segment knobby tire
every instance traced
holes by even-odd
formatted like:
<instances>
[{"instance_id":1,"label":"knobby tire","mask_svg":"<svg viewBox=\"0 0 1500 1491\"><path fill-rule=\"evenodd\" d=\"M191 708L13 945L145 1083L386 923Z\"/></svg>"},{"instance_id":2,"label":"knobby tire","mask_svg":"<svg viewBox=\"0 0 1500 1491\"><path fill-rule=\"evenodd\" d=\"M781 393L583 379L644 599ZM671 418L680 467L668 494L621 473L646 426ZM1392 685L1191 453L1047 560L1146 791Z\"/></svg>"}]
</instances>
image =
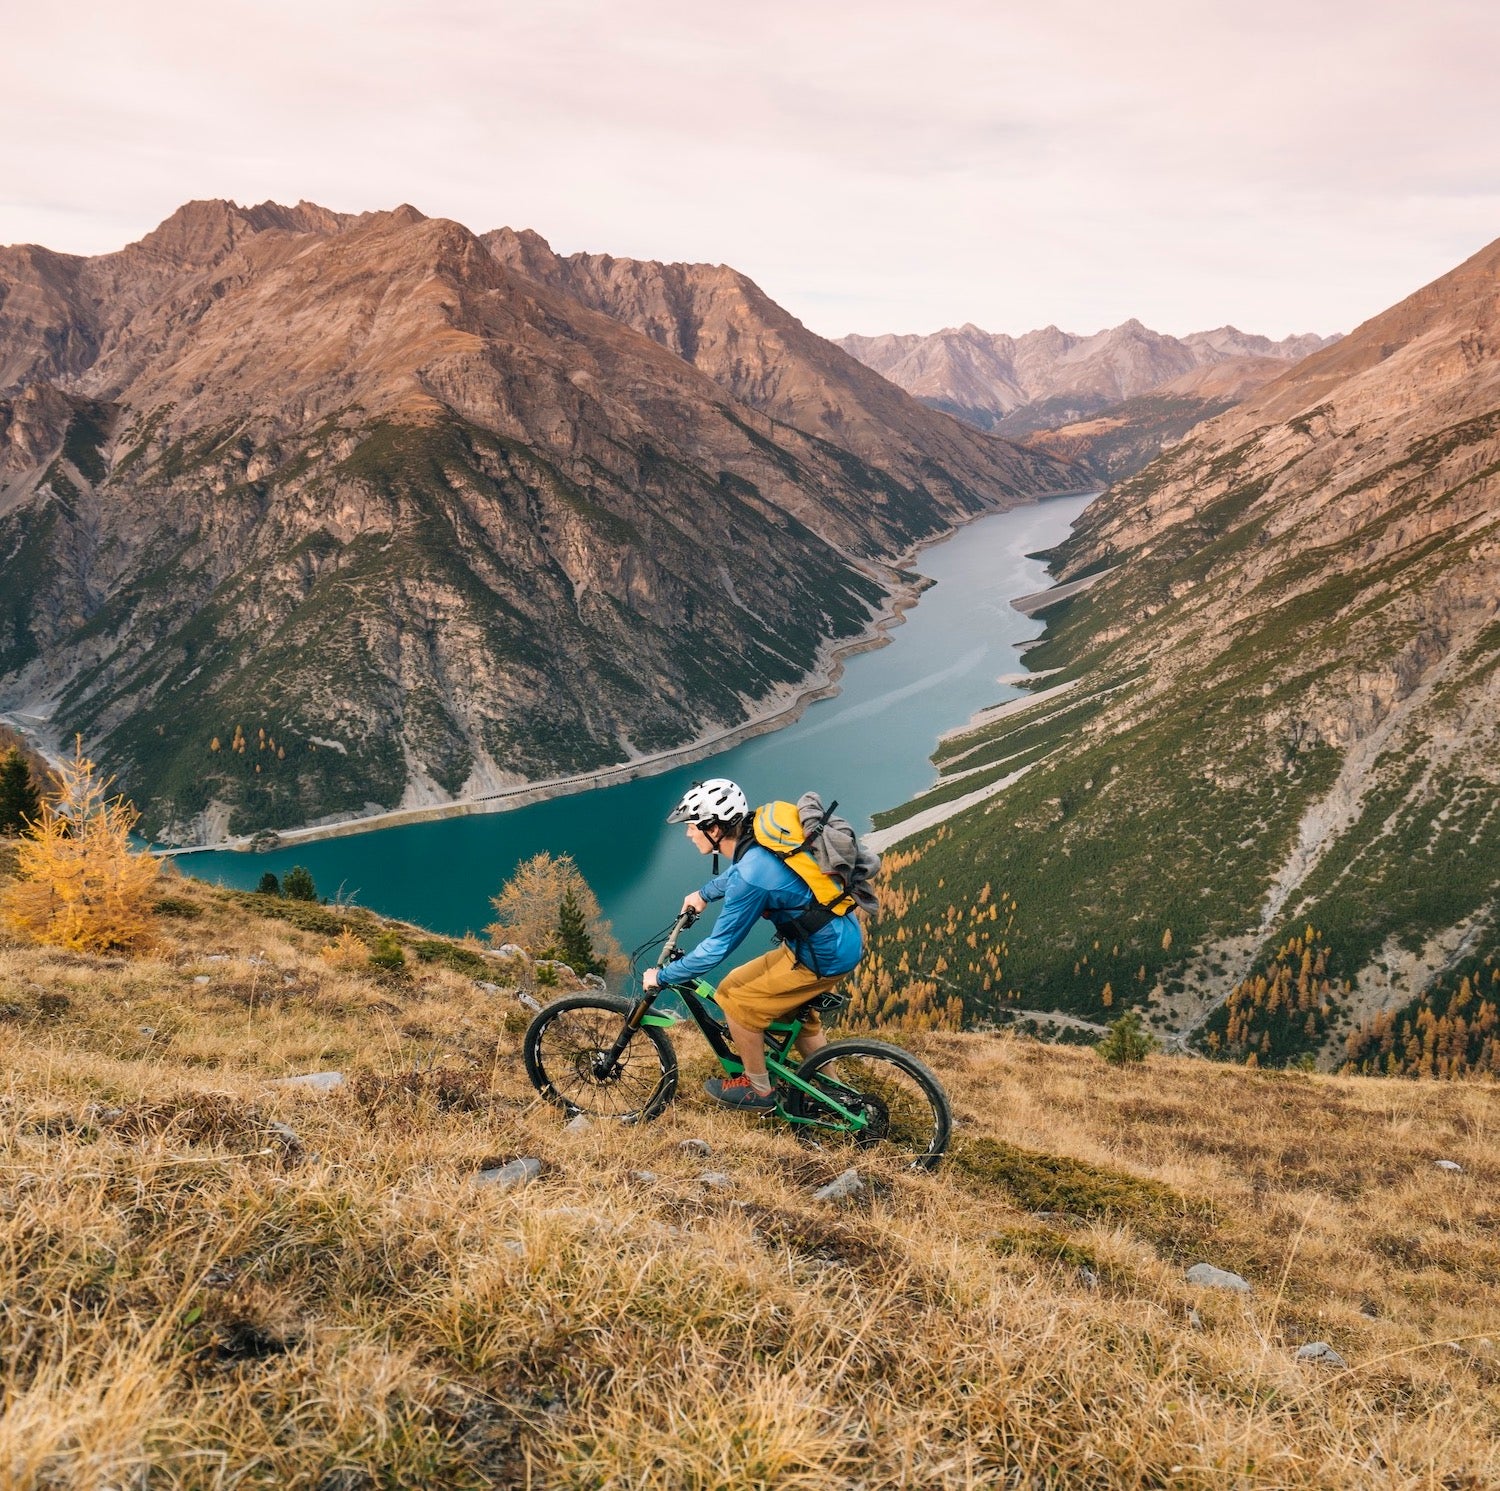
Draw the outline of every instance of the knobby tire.
<instances>
[{"instance_id":1,"label":"knobby tire","mask_svg":"<svg viewBox=\"0 0 1500 1491\"><path fill-rule=\"evenodd\" d=\"M856 1147L888 1147L908 1157L913 1169L933 1169L941 1161L951 1137L952 1115L947 1097L936 1075L920 1060L903 1049L878 1040L854 1038L834 1041L801 1063L797 1075L817 1087L820 1076L845 1107L862 1107L871 1120L867 1131L847 1136ZM805 1097L799 1097L802 1115L828 1120L833 1115ZM861 1095L859 1103L851 1103L843 1087L851 1088Z\"/></svg>"},{"instance_id":2,"label":"knobby tire","mask_svg":"<svg viewBox=\"0 0 1500 1491\"><path fill-rule=\"evenodd\" d=\"M632 1037L613 1072L600 1075L595 1062L614 1044L632 1007L631 1001L609 995L571 995L549 1004L532 1019L523 1039L523 1054L528 1077L543 1096L573 1115L640 1123L657 1117L676 1095L678 1060L669 1039L659 1027L643 1025Z\"/></svg>"}]
</instances>

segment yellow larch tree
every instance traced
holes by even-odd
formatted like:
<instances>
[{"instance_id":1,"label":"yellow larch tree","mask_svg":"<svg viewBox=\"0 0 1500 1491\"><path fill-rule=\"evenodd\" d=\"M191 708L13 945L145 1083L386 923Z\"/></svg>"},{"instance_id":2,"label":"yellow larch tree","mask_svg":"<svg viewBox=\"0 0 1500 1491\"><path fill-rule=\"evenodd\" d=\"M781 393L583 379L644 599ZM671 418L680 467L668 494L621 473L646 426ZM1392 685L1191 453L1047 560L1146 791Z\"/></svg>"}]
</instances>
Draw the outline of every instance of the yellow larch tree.
<instances>
[{"instance_id":1,"label":"yellow larch tree","mask_svg":"<svg viewBox=\"0 0 1500 1491\"><path fill-rule=\"evenodd\" d=\"M152 855L132 850L129 836L140 815L121 796L107 797L110 780L100 780L94 763L84 755L79 737L73 759L61 766L58 791L43 801L39 816L18 847L17 878L0 899L0 917L20 934L38 942L82 952L134 952L150 944L153 933L153 895L161 865Z\"/></svg>"}]
</instances>

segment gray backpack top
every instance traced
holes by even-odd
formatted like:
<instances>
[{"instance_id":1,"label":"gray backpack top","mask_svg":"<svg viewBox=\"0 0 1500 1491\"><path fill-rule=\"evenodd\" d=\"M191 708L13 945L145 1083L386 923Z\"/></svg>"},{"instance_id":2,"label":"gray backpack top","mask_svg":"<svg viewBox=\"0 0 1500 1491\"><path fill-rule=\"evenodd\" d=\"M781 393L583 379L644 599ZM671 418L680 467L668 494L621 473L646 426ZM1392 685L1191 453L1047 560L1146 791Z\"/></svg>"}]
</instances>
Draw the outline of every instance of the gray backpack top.
<instances>
[{"instance_id":1,"label":"gray backpack top","mask_svg":"<svg viewBox=\"0 0 1500 1491\"><path fill-rule=\"evenodd\" d=\"M850 823L836 814L837 800L825 810L819 793L807 792L798 799L796 805L806 838L804 846L824 871L837 880L852 897L860 910L872 915L878 913L879 903L871 884L882 866L880 855L862 845Z\"/></svg>"}]
</instances>

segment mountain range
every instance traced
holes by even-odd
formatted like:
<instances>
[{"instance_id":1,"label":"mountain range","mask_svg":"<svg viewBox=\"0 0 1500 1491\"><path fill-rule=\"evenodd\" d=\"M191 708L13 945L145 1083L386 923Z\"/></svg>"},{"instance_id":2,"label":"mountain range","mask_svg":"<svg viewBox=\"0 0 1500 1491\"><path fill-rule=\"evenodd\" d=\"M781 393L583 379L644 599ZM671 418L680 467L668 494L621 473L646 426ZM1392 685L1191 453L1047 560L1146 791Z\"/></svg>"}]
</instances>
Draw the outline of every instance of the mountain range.
<instances>
[{"instance_id":1,"label":"mountain range","mask_svg":"<svg viewBox=\"0 0 1500 1491\"><path fill-rule=\"evenodd\" d=\"M930 406L950 412L979 428L998 432L1078 463L1105 482L1133 473L1199 422L1228 409L1304 357L1337 339L1298 334L1276 341L1227 326L1178 338L1153 331L1133 319L1088 337L1067 333L1053 326L1017 337L986 332L971 324L926 335L846 336L838 345Z\"/></svg>"},{"instance_id":2,"label":"mountain range","mask_svg":"<svg viewBox=\"0 0 1500 1491\"><path fill-rule=\"evenodd\" d=\"M1166 1039L1244 1058L1426 1073L1500 1068L1500 242L1300 363L1094 502L1051 560L1059 588L1038 600L1048 631L1025 657L1038 672L1034 698L995 711L941 746L937 787L889 818L921 832L899 851L896 894L903 913L881 932L877 958L945 969L942 990L976 1016L1002 1019L1019 1007L1086 1034L1130 1004L1147 1008ZM983 898L1012 908L1013 924L974 928L962 908Z\"/></svg>"},{"instance_id":3,"label":"mountain range","mask_svg":"<svg viewBox=\"0 0 1500 1491\"><path fill-rule=\"evenodd\" d=\"M315 206L192 202L126 250L86 259L28 245L0 252L0 706L97 750L143 809L147 831L181 842L487 792L667 752L787 703L838 643L859 637L902 585L901 555L980 512L1082 484L1068 463L985 434L917 402L797 322L730 268L555 256L535 233L476 233L409 208L351 216Z\"/></svg>"}]
</instances>

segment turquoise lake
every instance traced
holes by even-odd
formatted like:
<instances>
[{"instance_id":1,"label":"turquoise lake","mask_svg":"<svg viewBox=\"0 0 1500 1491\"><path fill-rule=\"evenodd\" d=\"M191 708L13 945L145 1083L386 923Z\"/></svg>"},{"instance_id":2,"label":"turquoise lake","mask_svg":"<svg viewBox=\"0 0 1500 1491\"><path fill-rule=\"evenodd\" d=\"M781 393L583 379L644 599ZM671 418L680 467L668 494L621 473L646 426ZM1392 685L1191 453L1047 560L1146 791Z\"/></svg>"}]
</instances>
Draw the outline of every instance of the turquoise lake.
<instances>
[{"instance_id":1,"label":"turquoise lake","mask_svg":"<svg viewBox=\"0 0 1500 1491\"><path fill-rule=\"evenodd\" d=\"M498 813L459 817L310 842L260 855L230 851L184 855L177 861L185 873L238 888L253 888L267 870L280 876L295 863L310 869L321 896L346 899L447 934L481 931L492 918L491 899L519 862L542 850L573 855L627 952L671 920L684 894L706 879L708 864L664 818L691 782L719 775L740 781L752 803L817 790L862 830L876 811L906 801L936 779L929 757L940 734L967 721L975 711L1020 693L997 678L1020 670L1016 645L1040 634L1041 624L1011 609L1010 600L1048 584L1043 565L1025 555L1059 543L1090 498L1077 495L982 518L920 554L915 567L936 582L891 632L889 645L846 659L838 696L812 704L795 724L655 776Z\"/></svg>"}]
</instances>

